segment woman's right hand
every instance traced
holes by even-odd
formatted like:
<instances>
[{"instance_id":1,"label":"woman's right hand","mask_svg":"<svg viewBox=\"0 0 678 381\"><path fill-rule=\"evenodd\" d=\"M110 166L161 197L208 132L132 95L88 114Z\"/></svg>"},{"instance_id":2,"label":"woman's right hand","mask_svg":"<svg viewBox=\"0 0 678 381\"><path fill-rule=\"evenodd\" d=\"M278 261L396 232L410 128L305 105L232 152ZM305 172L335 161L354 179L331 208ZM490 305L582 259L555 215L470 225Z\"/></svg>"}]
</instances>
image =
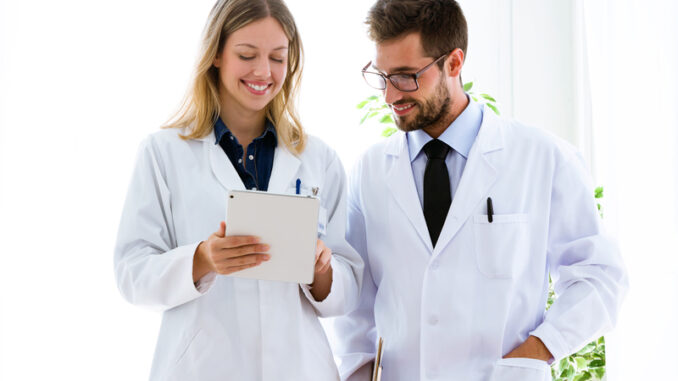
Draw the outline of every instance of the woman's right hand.
<instances>
[{"instance_id":1,"label":"woman's right hand","mask_svg":"<svg viewBox=\"0 0 678 381\"><path fill-rule=\"evenodd\" d=\"M270 249L269 245L260 243L258 237L252 236L225 236L226 223L222 221L218 231L212 234L207 240L200 243L197 248L194 256L193 273L193 279L195 283L206 274L212 271L220 274L225 275L256 266L270 259L270 255L265 253Z\"/></svg>"}]
</instances>

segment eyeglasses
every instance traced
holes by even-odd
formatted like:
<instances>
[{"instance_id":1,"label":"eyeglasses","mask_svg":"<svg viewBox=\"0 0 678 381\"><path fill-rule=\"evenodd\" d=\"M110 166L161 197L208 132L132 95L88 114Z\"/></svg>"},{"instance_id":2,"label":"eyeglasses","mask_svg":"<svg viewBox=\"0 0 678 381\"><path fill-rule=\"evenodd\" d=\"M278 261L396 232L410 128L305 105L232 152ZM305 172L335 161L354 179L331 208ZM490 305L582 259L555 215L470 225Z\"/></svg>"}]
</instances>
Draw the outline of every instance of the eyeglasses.
<instances>
[{"instance_id":1,"label":"eyeglasses","mask_svg":"<svg viewBox=\"0 0 678 381\"><path fill-rule=\"evenodd\" d=\"M371 60L362 70L362 75L368 85L379 90L386 90L386 80L389 80L394 87L399 90L405 92L412 92L419 89L418 78L427 70L440 60L448 56L449 52L445 54L438 58L415 73L399 73L386 75L376 72L367 71L367 70L373 62Z\"/></svg>"}]
</instances>

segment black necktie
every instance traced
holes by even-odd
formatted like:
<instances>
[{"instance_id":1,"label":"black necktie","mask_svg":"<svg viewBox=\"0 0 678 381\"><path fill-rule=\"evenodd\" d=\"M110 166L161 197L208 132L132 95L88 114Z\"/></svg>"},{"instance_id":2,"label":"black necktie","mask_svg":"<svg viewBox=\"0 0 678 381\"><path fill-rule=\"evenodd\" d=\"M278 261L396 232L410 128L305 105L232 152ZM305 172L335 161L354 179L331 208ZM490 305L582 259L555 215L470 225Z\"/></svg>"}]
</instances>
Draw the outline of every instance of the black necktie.
<instances>
[{"instance_id":1,"label":"black necktie","mask_svg":"<svg viewBox=\"0 0 678 381\"><path fill-rule=\"evenodd\" d=\"M445 159L450 149L448 145L438 139L433 139L424 146L424 150L428 159L424 175L424 186L423 209L431 240L434 247L440 234L448 212L451 202L451 194L449 177Z\"/></svg>"}]
</instances>

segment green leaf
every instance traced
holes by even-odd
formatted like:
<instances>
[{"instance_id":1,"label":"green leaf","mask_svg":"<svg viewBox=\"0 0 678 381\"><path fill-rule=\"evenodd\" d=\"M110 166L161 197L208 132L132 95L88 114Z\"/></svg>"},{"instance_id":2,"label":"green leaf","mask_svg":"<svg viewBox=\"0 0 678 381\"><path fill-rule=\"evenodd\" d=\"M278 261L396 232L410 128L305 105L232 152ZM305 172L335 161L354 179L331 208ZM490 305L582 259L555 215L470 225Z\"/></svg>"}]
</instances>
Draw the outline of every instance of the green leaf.
<instances>
[{"instance_id":1,"label":"green leaf","mask_svg":"<svg viewBox=\"0 0 678 381\"><path fill-rule=\"evenodd\" d=\"M487 106L494 111L496 115L500 115L500 113L498 109L493 104L487 103L486 104Z\"/></svg>"},{"instance_id":2,"label":"green leaf","mask_svg":"<svg viewBox=\"0 0 678 381\"><path fill-rule=\"evenodd\" d=\"M471 98L476 102L478 102L478 100L475 96L471 95Z\"/></svg>"},{"instance_id":3,"label":"green leaf","mask_svg":"<svg viewBox=\"0 0 678 381\"><path fill-rule=\"evenodd\" d=\"M369 102L368 100L365 100L361 102L357 105L357 109L361 109L365 107Z\"/></svg>"},{"instance_id":4,"label":"green leaf","mask_svg":"<svg viewBox=\"0 0 678 381\"><path fill-rule=\"evenodd\" d=\"M386 114L380 119L380 123L389 124L393 124L394 122L394 121L391 114Z\"/></svg>"},{"instance_id":5,"label":"green leaf","mask_svg":"<svg viewBox=\"0 0 678 381\"><path fill-rule=\"evenodd\" d=\"M480 94L483 98L489 101L497 103L496 102L496 100L491 96L487 94L483 93L481 94Z\"/></svg>"},{"instance_id":6,"label":"green leaf","mask_svg":"<svg viewBox=\"0 0 678 381\"><path fill-rule=\"evenodd\" d=\"M589 363L589 367L592 368L601 367L605 366L605 361L600 359L596 359L598 360L594 360Z\"/></svg>"},{"instance_id":7,"label":"green leaf","mask_svg":"<svg viewBox=\"0 0 678 381\"><path fill-rule=\"evenodd\" d=\"M473 82L471 81L472 82L468 82L463 85L463 89L465 92L469 92L467 91L471 90L472 86L473 86Z\"/></svg>"},{"instance_id":8,"label":"green leaf","mask_svg":"<svg viewBox=\"0 0 678 381\"><path fill-rule=\"evenodd\" d=\"M397 132L397 129L392 127L386 127L382 132L382 137L388 137L392 135L396 132Z\"/></svg>"},{"instance_id":9,"label":"green leaf","mask_svg":"<svg viewBox=\"0 0 678 381\"><path fill-rule=\"evenodd\" d=\"M603 196L603 187L597 187L595 190L595 198L602 198Z\"/></svg>"},{"instance_id":10,"label":"green leaf","mask_svg":"<svg viewBox=\"0 0 678 381\"><path fill-rule=\"evenodd\" d=\"M574 381L582 381L591 380L592 378L592 376L590 372L585 372L578 375L574 378Z\"/></svg>"},{"instance_id":11,"label":"green leaf","mask_svg":"<svg viewBox=\"0 0 678 381\"><path fill-rule=\"evenodd\" d=\"M596 368L591 371L596 375L596 377L599 379L603 379L603 376L604 378L606 372L604 367L600 367L602 368Z\"/></svg>"},{"instance_id":12,"label":"green leaf","mask_svg":"<svg viewBox=\"0 0 678 381\"><path fill-rule=\"evenodd\" d=\"M376 95L371 95L373 96L370 96L366 99L369 101L375 101L379 99L380 98Z\"/></svg>"}]
</instances>

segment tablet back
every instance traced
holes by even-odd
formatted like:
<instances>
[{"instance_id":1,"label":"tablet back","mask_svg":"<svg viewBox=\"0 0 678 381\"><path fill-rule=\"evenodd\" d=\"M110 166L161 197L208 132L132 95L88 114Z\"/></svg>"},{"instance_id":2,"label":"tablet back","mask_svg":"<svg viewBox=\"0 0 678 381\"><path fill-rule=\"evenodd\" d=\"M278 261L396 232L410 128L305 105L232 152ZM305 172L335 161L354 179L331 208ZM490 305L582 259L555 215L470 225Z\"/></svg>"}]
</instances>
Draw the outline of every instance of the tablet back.
<instances>
[{"instance_id":1,"label":"tablet back","mask_svg":"<svg viewBox=\"0 0 678 381\"><path fill-rule=\"evenodd\" d=\"M230 274L229 276L263 280L273 280L309 284L313 282L318 225L319 199L315 197L272 193L257 191L245 191L233 190L228 193L226 228L226 235L254 235L260 237L262 242L270 245L270 260L258 266Z\"/></svg>"}]
</instances>

